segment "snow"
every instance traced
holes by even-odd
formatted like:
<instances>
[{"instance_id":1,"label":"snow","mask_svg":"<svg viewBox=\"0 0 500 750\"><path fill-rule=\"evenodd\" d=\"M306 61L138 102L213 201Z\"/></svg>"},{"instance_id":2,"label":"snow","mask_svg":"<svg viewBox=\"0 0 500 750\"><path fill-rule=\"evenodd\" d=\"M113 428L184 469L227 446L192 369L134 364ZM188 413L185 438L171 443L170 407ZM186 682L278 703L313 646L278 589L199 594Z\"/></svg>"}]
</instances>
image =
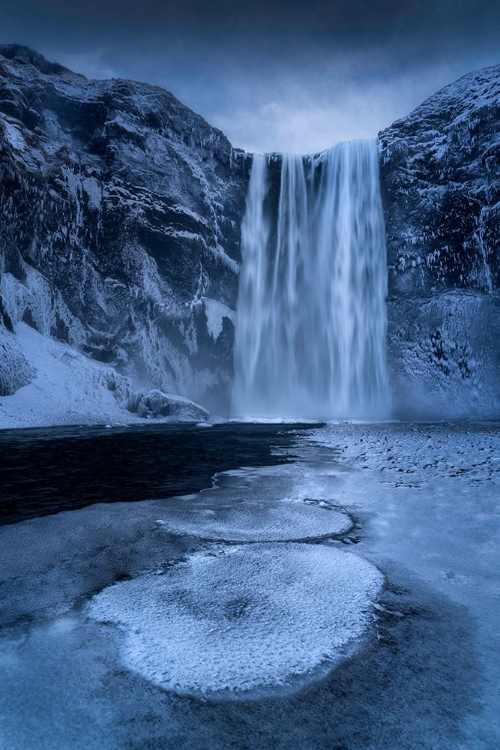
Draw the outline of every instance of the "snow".
<instances>
[{"instance_id":1,"label":"snow","mask_svg":"<svg viewBox=\"0 0 500 750\"><path fill-rule=\"evenodd\" d=\"M367 626L372 600L384 580L378 570L357 556L325 547L293 544L285 547L251 546L224 548L194 554L165 573L141 576L106 589L92 600L88 613L100 622L119 624L126 634L121 657L126 666L163 688L189 694L246 693L251 690L294 684L297 680L320 668L327 673L351 640L359 636Z\"/></svg>"},{"instance_id":2,"label":"snow","mask_svg":"<svg viewBox=\"0 0 500 750\"><path fill-rule=\"evenodd\" d=\"M22 282L10 273L3 273L0 278L0 292L3 298L5 306L13 322L21 321L28 309L38 331L48 338L51 333L51 329L55 324L58 316L68 328L70 344L80 344L84 339L84 330L81 322L70 313L59 291L54 288L41 273L27 264L23 263L24 278Z\"/></svg>"},{"instance_id":3,"label":"snow","mask_svg":"<svg viewBox=\"0 0 500 750\"><path fill-rule=\"evenodd\" d=\"M444 423L381 425L334 425L310 437L316 447L326 446L337 451L337 460L354 470L343 475L343 486L338 495L338 502L346 504L351 512L364 515L366 522L366 545L364 554L387 573L397 575L407 583L414 577L425 584L446 602L451 600L463 608L458 617L471 616L475 624L471 647L485 681L478 688L481 706L464 720L464 740L448 746L459 748L491 748L500 745L500 724L497 709L500 698L500 650L498 586L500 563L500 425L496 422Z\"/></svg>"},{"instance_id":4,"label":"snow","mask_svg":"<svg viewBox=\"0 0 500 750\"><path fill-rule=\"evenodd\" d=\"M5 118L3 122L5 135L9 143L17 150L23 152L27 149L27 145L21 132L21 129L16 124Z\"/></svg>"},{"instance_id":5,"label":"snow","mask_svg":"<svg viewBox=\"0 0 500 750\"><path fill-rule=\"evenodd\" d=\"M208 247L208 249L214 256L214 257L235 274L239 274L240 269L240 265L237 261L230 257L221 245L217 244L216 248Z\"/></svg>"},{"instance_id":6,"label":"snow","mask_svg":"<svg viewBox=\"0 0 500 750\"><path fill-rule=\"evenodd\" d=\"M202 299L207 320L207 329L209 334L215 342L219 337L223 328L223 318L228 318L234 325L236 317L236 313L224 304L214 299L206 297L202 297Z\"/></svg>"},{"instance_id":7,"label":"snow","mask_svg":"<svg viewBox=\"0 0 500 750\"><path fill-rule=\"evenodd\" d=\"M27 363L23 371L27 372L24 382L31 376L32 380L11 395L0 397L0 429L71 424L111 424L140 423L145 421L127 409L134 401L136 407L151 403L160 407L168 404L171 415L163 418L169 420L202 419L206 413L203 409L184 397L168 395L158 391L135 391L130 380L120 375L113 369L86 357L65 343L45 337L26 324L18 323L15 336L7 335L16 345L16 353L21 355L21 364ZM145 407L141 409L148 418L153 415Z\"/></svg>"},{"instance_id":8,"label":"snow","mask_svg":"<svg viewBox=\"0 0 500 750\"><path fill-rule=\"evenodd\" d=\"M33 381L12 395L0 398L0 428L12 428L79 423L94 424L141 421L119 405L113 393L106 385L105 374L113 371L80 354L66 344L45 337L21 322L16 329L16 339L26 359L36 371Z\"/></svg>"},{"instance_id":9,"label":"snow","mask_svg":"<svg viewBox=\"0 0 500 750\"><path fill-rule=\"evenodd\" d=\"M495 423L338 423L297 435L293 450L297 463L219 474L212 490L176 499L94 506L0 528L0 553L3 584L1 609L4 628L1 641L0 738L4 747L26 749L71 747L104 750L127 747L262 748L384 747L390 750L436 750L487 750L500 744L498 713L500 671L498 621L498 571L500 567L500 429ZM356 527L321 541L287 541L303 530L306 511L314 518L349 518ZM283 509L282 540L258 542L265 504L278 516ZM208 531L227 522L225 540L207 541ZM303 502L303 512L290 522L288 509ZM234 523L244 506L248 514L243 523Z\"/></svg>"},{"instance_id":10,"label":"snow","mask_svg":"<svg viewBox=\"0 0 500 750\"><path fill-rule=\"evenodd\" d=\"M102 187L97 178L92 176L83 178L82 182L82 186L88 198L88 203L89 207L97 211L101 209L102 199Z\"/></svg>"}]
</instances>

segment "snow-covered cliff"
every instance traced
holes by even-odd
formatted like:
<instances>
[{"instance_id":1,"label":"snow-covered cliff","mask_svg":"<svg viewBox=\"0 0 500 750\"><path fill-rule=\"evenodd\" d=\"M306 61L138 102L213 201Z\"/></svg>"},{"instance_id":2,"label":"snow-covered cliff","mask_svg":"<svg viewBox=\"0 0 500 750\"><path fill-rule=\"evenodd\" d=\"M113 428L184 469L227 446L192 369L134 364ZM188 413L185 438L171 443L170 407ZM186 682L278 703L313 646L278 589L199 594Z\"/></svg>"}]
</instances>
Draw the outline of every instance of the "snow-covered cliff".
<instances>
[{"instance_id":1,"label":"snow-covered cliff","mask_svg":"<svg viewBox=\"0 0 500 750\"><path fill-rule=\"evenodd\" d=\"M12 45L0 48L0 395L11 393L31 380L36 366L23 351L14 329L20 321L129 377L135 385L183 395L223 412L227 405L232 371L233 319L237 290L240 227L249 169L244 154L233 149L225 136L160 88L121 80L91 81L47 60L29 48Z\"/></svg>"},{"instance_id":2,"label":"snow-covered cliff","mask_svg":"<svg viewBox=\"0 0 500 750\"><path fill-rule=\"evenodd\" d=\"M380 167L386 226L389 273L389 357L396 412L424 416L480 416L500 413L500 170L500 65L467 75L430 98L409 115L380 134Z\"/></svg>"}]
</instances>

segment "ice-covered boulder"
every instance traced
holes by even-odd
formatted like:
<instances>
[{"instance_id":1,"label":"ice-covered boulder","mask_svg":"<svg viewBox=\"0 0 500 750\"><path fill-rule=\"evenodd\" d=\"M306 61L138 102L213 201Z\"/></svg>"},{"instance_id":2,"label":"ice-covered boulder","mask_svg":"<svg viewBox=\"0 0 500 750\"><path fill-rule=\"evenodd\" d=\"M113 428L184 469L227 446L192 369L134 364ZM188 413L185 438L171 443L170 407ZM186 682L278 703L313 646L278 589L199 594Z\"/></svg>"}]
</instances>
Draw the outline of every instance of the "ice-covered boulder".
<instances>
[{"instance_id":1,"label":"ice-covered boulder","mask_svg":"<svg viewBox=\"0 0 500 750\"><path fill-rule=\"evenodd\" d=\"M155 418L170 417L181 420L197 420L204 421L208 419L209 413L202 407L183 397L166 394L158 390L152 390L144 392L136 392L129 401L129 411L136 412L140 418Z\"/></svg>"},{"instance_id":2,"label":"ice-covered boulder","mask_svg":"<svg viewBox=\"0 0 500 750\"><path fill-rule=\"evenodd\" d=\"M28 384L32 379L34 375L34 371L24 355L13 333L7 330L4 326L0 324L0 397L10 395L14 393L20 388Z\"/></svg>"}]
</instances>

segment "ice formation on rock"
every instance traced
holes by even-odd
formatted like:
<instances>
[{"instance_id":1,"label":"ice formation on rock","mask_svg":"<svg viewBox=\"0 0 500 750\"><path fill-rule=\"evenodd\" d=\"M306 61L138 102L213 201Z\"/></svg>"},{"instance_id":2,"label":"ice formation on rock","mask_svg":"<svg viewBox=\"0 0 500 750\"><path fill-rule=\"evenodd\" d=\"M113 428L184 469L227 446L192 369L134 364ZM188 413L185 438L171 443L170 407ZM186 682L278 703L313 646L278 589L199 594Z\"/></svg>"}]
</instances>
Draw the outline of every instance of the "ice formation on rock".
<instances>
[{"instance_id":1,"label":"ice formation on rock","mask_svg":"<svg viewBox=\"0 0 500 750\"><path fill-rule=\"evenodd\" d=\"M248 173L244 154L232 148L225 136L161 88L120 80L91 81L47 60L34 51L19 45L0 46L0 210L4 220L0 234L0 297L14 327L22 320L47 337L63 340L81 353L112 367L142 388L178 394L227 413L232 372L233 316L237 291L240 226ZM11 390L26 378L9 372L2 390ZM0 343L6 336L0 313Z\"/></svg>"},{"instance_id":2,"label":"ice formation on rock","mask_svg":"<svg viewBox=\"0 0 500 750\"><path fill-rule=\"evenodd\" d=\"M381 183L386 229L388 264L388 360L396 415L404 417L483 417L500 415L500 350L497 333L500 326L500 177L500 120L498 116L498 102L500 94L500 65L470 73L435 94L409 114L382 132L379 137Z\"/></svg>"}]
</instances>

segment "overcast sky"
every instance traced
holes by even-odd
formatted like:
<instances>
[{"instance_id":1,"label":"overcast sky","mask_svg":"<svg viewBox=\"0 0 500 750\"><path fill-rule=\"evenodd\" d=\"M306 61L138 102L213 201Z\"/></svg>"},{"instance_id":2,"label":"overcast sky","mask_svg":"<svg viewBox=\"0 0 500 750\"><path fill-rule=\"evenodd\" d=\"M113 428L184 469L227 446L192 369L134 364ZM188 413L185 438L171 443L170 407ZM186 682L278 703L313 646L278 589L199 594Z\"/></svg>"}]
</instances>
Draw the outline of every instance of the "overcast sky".
<instances>
[{"instance_id":1,"label":"overcast sky","mask_svg":"<svg viewBox=\"0 0 500 750\"><path fill-rule=\"evenodd\" d=\"M161 85L226 133L234 145L253 151L318 151L340 140L373 136L443 86L469 71L488 65L500 64L500 0L253 0L12 0L0 0L0 43L18 42L34 47L50 58L90 77L127 77Z\"/></svg>"}]
</instances>

